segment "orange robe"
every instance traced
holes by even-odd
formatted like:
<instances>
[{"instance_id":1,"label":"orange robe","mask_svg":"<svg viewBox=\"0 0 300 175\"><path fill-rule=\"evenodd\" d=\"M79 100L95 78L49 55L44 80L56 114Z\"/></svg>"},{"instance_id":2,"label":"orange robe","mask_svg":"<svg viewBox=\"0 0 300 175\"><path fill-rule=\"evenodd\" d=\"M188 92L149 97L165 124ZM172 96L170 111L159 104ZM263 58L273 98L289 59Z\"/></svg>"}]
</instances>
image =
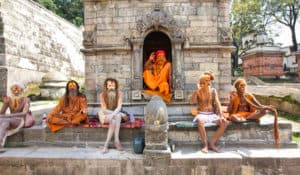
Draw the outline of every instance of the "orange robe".
<instances>
[{"instance_id":1,"label":"orange robe","mask_svg":"<svg viewBox=\"0 0 300 175\"><path fill-rule=\"evenodd\" d=\"M69 105L65 107L65 96L60 99L60 100L58 105L48 114L47 119L47 124L51 131L54 132L59 130L65 127L65 125L61 125L55 124L63 120L67 120L70 124L75 125L80 124L80 122L88 120L87 119L87 114L82 112L83 110L87 110L87 102L86 98L81 96L71 97L69 99Z\"/></svg>"},{"instance_id":2,"label":"orange robe","mask_svg":"<svg viewBox=\"0 0 300 175\"><path fill-rule=\"evenodd\" d=\"M152 74L151 70L145 70L143 73L144 82L150 90L144 90L144 92L150 95L157 95L161 96L164 101L168 104L170 103L171 99L170 87L169 83L170 81L171 63L166 63L163 67L159 74L157 71L157 67L154 63L153 68L153 72Z\"/></svg>"},{"instance_id":3,"label":"orange robe","mask_svg":"<svg viewBox=\"0 0 300 175\"><path fill-rule=\"evenodd\" d=\"M235 115L243 118L247 118L250 115L256 112L255 108L251 105L248 103L247 103L249 106L249 110L247 111L239 111L240 99L239 95L238 97L237 95L233 100L232 110L231 110L229 115L229 119L231 119L232 115ZM251 94L247 93L246 95L245 93L245 98L246 98L250 101L255 104L253 97Z\"/></svg>"}]
</instances>

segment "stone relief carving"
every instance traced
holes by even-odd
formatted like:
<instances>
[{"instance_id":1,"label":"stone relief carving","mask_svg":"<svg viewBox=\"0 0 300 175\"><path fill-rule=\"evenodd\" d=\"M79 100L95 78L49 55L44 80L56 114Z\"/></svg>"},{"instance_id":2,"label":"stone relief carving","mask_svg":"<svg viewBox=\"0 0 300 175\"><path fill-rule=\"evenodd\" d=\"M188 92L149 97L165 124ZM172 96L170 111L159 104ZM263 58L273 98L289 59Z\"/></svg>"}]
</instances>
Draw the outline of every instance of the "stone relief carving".
<instances>
[{"instance_id":1,"label":"stone relief carving","mask_svg":"<svg viewBox=\"0 0 300 175\"><path fill-rule=\"evenodd\" d=\"M141 35L147 31L147 30L152 29L156 31L158 31L162 29L167 29L173 39L183 39L183 32L181 31L179 26L176 21L172 16L161 10L161 7L157 6L156 6L152 12L141 17L137 22L137 30L139 33Z\"/></svg>"},{"instance_id":2,"label":"stone relief carving","mask_svg":"<svg viewBox=\"0 0 300 175\"><path fill-rule=\"evenodd\" d=\"M8 70L5 68L0 67L0 92L1 94L6 91L7 82Z\"/></svg>"},{"instance_id":3,"label":"stone relief carving","mask_svg":"<svg viewBox=\"0 0 300 175\"><path fill-rule=\"evenodd\" d=\"M96 45L96 37L97 39L96 34L97 29L96 25L95 25L92 30L88 31L84 31L83 34L83 45L86 47L91 47Z\"/></svg>"},{"instance_id":4,"label":"stone relief carving","mask_svg":"<svg viewBox=\"0 0 300 175\"><path fill-rule=\"evenodd\" d=\"M228 44L232 42L232 33L230 28L226 28L220 27L218 29L218 33L220 42L224 44Z\"/></svg>"}]
</instances>

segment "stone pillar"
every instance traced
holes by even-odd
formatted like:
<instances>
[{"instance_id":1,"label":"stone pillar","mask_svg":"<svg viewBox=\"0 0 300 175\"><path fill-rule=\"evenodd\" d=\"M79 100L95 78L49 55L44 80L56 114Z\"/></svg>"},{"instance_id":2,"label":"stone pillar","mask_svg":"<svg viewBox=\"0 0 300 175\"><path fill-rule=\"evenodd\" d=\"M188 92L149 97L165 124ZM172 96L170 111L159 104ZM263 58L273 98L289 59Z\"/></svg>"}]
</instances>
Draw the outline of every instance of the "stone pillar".
<instances>
[{"instance_id":1,"label":"stone pillar","mask_svg":"<svg viewBox=\"0 0 300 175\"><path fill-rule=\"evenodd\" d=\"M7 71L8 73L7 68L3 67L0 67L0 96L1 94L0 99L2 95L2 93L8 93L7 90L7 75L8 77Z\"/></svg>"},{"instance_id":2,"label":"stone pillar","mask_svg":"<svg viewBox=\"0 0 300 175\"><path fill-rule=\"evenodd\" d=\"M141 92L143 88L143 79L142 75L143 63L142 59L143 45L143 39L141 38L136 38L138 39L133 39L131 40L132 46L132 52L133 50L132 57L132 70L133 74L132 85L132 97L130 97L134 100L140 100L142 99L141 94Z\"/></svg>"},{"instance_id":3,"label":"stone pillar","mask_svg":"<svg viewBox=\"0 0 300 175\"><path fill-rule=\"evenodd\" d=\"M166 104L163 101L160 96L153 96L150 101L147 105L145 109L145 140L144 159L145 175L153 175L166 174L168 173L168 169L170 162L171 154L170 150L168 146L168 117Z\"/></svg>"},{"instance_id":4,"label":"stone pillar","mask_svg":"<svg viewBox=\"0 0 300 175\"><path fill-rule=\"evenodd\" d=\"M300 51L299 51L297 52L296 53L296 57L298 65L298 79L300 82Z\"/></svg>"},{"instance_id":5,"label":"stone pillar","mask_svg":"<svg viewBox=\"0 0 300 175\"><path fill-rule=\"evenodd\" d=\"M182 52L183 39L177 39L172 41L173 43L173 63L172 67L173 73L172 78L173 76L173 82L172 82L175 94L174 98L178 100L180 100L184 99L183 93L184 85L184 75L182 65L183 67L183 50Z\"/></svg>"}]
</instances>

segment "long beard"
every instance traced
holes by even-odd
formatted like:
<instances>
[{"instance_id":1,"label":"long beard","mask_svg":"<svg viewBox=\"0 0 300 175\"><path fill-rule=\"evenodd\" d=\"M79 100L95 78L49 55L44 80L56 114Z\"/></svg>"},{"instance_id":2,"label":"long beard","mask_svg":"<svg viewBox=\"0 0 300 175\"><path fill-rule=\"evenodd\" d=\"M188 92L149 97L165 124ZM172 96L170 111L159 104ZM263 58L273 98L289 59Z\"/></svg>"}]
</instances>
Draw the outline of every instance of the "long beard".
<instances>
[{"instance_id":1,"label":"long beard","mask_svg":"<svg viewBox=\"0 0 300 175\"><path fill-rule=\"evenodd\" d=\"M78 93L77 90L70 90L69 92L69 96L77 96Z\"/></svg>"},{"instance_id":2,"label":"long beard","mask_svg":"<svg viewBox=\"0 0 300 175\"><path fill-rule=\"evenodd\" d=\"M22 96L20 95L17 96L13 95L11 97L11 103L12 101L11 108L13 112L18 112L17 109L18 111L21 107L22 100Z\"/></svg>"},{"instance_id":3,"label":"long beard","mask_svg":"<svg viewBox=\"0 0 300 175\"><path fill-rule=\"evenodd\" d=\"M108 90L107 93L107 102L106 100L107 107L108 109L113 110L117 107L117 97L118 99L117 95L117 91L115 90Z\"/></svg>"}]
</instances>

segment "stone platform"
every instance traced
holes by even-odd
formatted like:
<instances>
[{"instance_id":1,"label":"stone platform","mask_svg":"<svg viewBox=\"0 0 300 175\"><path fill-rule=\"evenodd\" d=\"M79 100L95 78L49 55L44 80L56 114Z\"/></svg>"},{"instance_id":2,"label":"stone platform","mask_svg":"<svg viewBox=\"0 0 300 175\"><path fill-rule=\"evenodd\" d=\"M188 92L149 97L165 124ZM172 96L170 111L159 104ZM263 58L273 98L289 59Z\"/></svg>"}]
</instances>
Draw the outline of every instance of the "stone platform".
<instances>
[{"instance_id":1,"label":"stone platform","mask_svg":"<svg viewBox=\"0 0 300 175\"><path fill-rule=\"evenodd\" d=\"M80 148L74 147L70 148L52 147L28 147L24 148L8 148L5 153L0 154L0 166L1 174L26 175L36 174L51 175L80 175L84 174L89 175L142 175L147 174L144 170L145 163L142 155L135 154L129 149L123 152L112 150L107 154L102 154L99 149L90 147L84 148ZM253 149L233 148L223 149L221 153L215 153L211 152L204 154L194 147L177 148L176 152L171 153L170 161L166 162L167 166L167 174L172 175L263 175L277 174L284 175L298 175L300 166L300 153L299 149Z\"/></svg>"},{"instance_id":2,"label":"stone platform","mask_svg":"<svg viewBox=\"0 0 300 175\"><path fill-rule=\"evenodd\" d=\"M67 128L55 133L51 133L49 129L42 128L39 124L39 117L37 114L37 125L31 128L25 129L13 136L8 137L7 146L11 147L26 146L58 146L65 147L76 146L80 147L93 146L98 146L103 145L106 138L107 130L106 128ZM217 144L223 148L235 147L260 148L274 148L273 131L273 116L269 114L259 122L252 122L240 124L236 124L230 123L224 135ZM169 130L168 134L169 140L178 145L199 145L201 141L197 130L197 126L191 122L194 117L190 115L190 111L193 106L186 103L173 103L167 107L169 118ZM281 122L279 123L280 133L280 146L283 148L295 148L298 146L292 140L292 129L291 124ZM144 127L140 129L124 128L121 129L120 138L127 148L132 146L133 138L139 135L144 135ZM144 118L145 104L125 104L123 108L127 112L132 113L137 117ZM90 116L95 116L100 108L98 103L90 103L89 105L88 112ZM216 126L212 125L206 127L208 136L210 139L216 130Z\"/></svg>"},{"instance_id":3,"label":"stone platform","mask_svg":"<svg viewBox=\"0 0 300 175\"><path fill-rule=\"evenodd\" d=\"M191 122L193 118L190 114L191 105L173 104L168 106L169 120L169 129L168 133L169 141L175 144L175 152L168 152L170 158L163 161L158 157L153 157L153 159L148 159L146 155L134 154L132 142L135 136L144 136L144 127L140 128L121 128L120 138L126 149L123 153L112 148L108 154L102 154L101 150L105 140L107 132L107 128L82 128L76 127L64 129L55 133L50 132L49 128L42 128L38 121L36 126L27 129L23 129L18 133L8 138L6 148L6 152L0 154L0 174L29 175L33 174L54 175L100 174L107 175L138 175L159 174L161 168L165 168L162 174L179 175L221 175L225 174L238 175L265 175L273 174L292 175L297 174L300 167L300 150L295 148L298 146L292 141L292 135L291 124L279 122L280 134L280 141L281 149L274 149L273 130L273 117L269 114L259 122L252 122L240 124L234 124L230 123L224 135L217 144L223 152L218 154L211 151L207 154L200 152L200 140L196 125ZM140 117L144 117L144 105L136 105L132 107L125 105L124 110L132 113ZM211 138L217 126L206 126L208 137ZM89 105L89 113L91 116L95 115L100 107Z\"/></svg>"},{"instance_id":4,"label":"stone platform","mask_svg":"<svg viewBox=\"0 0 300 175\"><path fill-rule=\"evenodd\" d=\"M43 128L39 125L38 125L31 128L23 129L15 135L8 137L7 144L6 146L12 147L27 146L60 146L65 147L76 146L80 147L93 146L102 146L106 138L107 128L81 128L77 127L69 128L65 128L55 133L50 132L49 128ZM274 148L273 131L273 125L271 121L263 121L259 122L251 122L240 124L236 124L230 123L225 133L218 143L218 145L225 148L234 147L263 148ZM197 124L190 122L177 122L169 122L169 130L168 134L169 140L178 145L199 145L201 141L197 129ZM280 133L280 146L283 148L295 148L298 146L292 140L292 136L291 125L287 123L279 123ZM120 133L120 140L127 146L132 146L132 142L135 137L144 135L144 127L140 128L121 128ZM211 138L217 128L215 125L206 126L208 138Z\"/></svg>"}]
</instances>

